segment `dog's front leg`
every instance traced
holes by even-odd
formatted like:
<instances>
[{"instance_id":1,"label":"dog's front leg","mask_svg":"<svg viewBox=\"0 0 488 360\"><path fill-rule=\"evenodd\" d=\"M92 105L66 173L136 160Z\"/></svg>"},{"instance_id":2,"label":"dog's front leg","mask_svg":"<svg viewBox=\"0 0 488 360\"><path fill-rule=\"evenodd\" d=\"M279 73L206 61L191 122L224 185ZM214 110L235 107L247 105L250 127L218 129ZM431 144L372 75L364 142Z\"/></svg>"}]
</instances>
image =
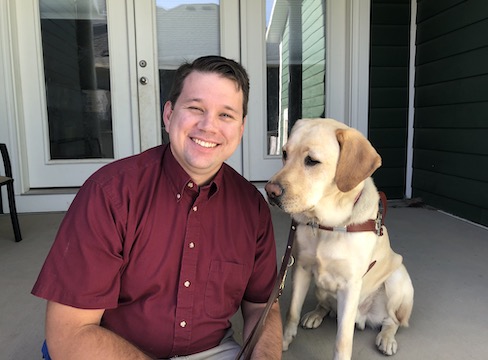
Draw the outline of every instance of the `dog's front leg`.
<instances>
[{"instance_id":1,"label":"dog's front leg","mask_svg":"<svg viewBox=\"0 0 488 360\"><path fill-rule=\"evenodd\" d=\"M293 280L291 301L287 316L283 338L283 351L288 350L289 345L297 333L297 329L300 318L301 310L310 285L312 275L311 268L302 266L298 263L293 273Z\"/></svg>"},{"instance_id":2,"label":"dog's front leg","mask_svg":"<svg viewBox=\"0 0 488 360\"><path fill-rule=\"evenodd\" d=\"M350 360L352 355L353 340L355 323L357 313L361 287L361 280L356 281L351 281L346 284L344 288L340 289L337 294L337 317L338 327L335 348L334 360Z\"/></svg>"}]
</instances>

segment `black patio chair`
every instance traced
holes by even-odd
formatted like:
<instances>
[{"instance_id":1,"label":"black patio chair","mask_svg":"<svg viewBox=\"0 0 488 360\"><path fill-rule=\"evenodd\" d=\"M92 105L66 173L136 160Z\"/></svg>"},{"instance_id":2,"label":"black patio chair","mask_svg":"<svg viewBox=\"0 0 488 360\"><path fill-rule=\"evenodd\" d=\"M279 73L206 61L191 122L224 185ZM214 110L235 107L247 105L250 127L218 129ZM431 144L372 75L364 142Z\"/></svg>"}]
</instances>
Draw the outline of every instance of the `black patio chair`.
<instances>
[{"instance_id":1,"label":"black patio chair","mask_svg":"<svg viewBox=\"0 0 488 360\"><path fill-rule=\"evenodd\" d=\"M5 185L7 187L8 201L11 220L14 232L15 239L16 243L22 240L22 238L16 209L14 189L13 184L14 180L12 176L12 172L10 160L6 145L0 142L0 149L3 160L4 168L5 172L5 176L0 175L0 188ZM0 191L0 213L3 214L3 207L1 195Z\"/></svg>"}]
</instances>

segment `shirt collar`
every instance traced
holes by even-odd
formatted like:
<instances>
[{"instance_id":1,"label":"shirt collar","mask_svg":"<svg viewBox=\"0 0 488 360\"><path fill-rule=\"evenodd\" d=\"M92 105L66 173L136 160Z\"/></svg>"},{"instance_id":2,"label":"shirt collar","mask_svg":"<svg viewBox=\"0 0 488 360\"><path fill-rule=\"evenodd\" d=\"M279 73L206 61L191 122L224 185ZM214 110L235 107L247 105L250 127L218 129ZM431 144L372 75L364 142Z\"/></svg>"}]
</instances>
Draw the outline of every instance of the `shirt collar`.
<instances>
[{"instance_id":1,"label":"shirt collar","mask_svg":"<svg viewBox=\"0 0 488 360\"><path fill-rule=\"evenodd\" d=\"M191 178L177 161L173 154L169 144L167 144L163 157L163 170L169 180L172 184L173 188L176 193L182 193L185 188L190 187L197 191L201 189L195 184ZM215 194L222 185L223 181L224 164L218 171L211 183L203 188L209 188L208 195L209 198Z\"/></svg>"}]
</instances>

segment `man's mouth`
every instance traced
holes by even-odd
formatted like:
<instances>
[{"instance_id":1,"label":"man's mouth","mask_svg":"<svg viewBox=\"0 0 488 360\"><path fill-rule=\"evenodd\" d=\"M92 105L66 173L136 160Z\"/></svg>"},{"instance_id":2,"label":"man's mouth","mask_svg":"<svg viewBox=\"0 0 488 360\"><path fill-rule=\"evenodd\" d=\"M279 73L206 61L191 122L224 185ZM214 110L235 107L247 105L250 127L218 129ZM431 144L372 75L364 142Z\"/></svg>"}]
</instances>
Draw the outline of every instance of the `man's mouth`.
<instances>
[{"instance_id":1,"label":"man's mouth","mask_svg":"<svg viewBox=\"0 0 488 360\"><path fill-rule=\"evenodd\" d=\"M217 144L212 142L209 142L194 138L191 139L197 144L203 147L208 148L213 148L217 146Z\"/></svg>"}]
</instances>

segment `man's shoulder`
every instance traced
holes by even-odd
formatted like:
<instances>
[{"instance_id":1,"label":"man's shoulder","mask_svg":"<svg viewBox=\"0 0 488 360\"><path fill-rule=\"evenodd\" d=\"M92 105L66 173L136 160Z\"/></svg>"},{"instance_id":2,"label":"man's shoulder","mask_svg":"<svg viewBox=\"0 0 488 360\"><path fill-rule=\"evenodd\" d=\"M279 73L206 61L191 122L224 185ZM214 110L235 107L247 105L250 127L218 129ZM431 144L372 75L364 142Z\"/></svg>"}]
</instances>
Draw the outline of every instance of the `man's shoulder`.
<instances>
[{"instance_id":1,"label":"man's shoulder","mask_svg":"<svg viewBox=\"0 0 488 360\"><path fill-rule=\"evenodd\" d=\"M131 156L116 160L102 167L90 176L89 180L102 184L118 179L137 177L142 173L154 169L158 171L161 167L162 159L167 146L165 145L161 145L149 149L143 152Z\"/></svg>"}]
</instances>

